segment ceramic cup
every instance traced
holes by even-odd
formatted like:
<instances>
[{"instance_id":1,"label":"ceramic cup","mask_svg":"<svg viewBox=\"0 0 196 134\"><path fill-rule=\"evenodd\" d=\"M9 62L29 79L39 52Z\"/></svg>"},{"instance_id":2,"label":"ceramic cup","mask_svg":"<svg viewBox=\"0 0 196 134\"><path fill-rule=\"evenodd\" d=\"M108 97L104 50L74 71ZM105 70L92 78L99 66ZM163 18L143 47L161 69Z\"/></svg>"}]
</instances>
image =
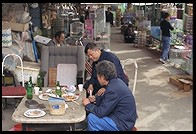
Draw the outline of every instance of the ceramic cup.
<instances>
[{"instance_id":1,"label":"ceramic cup","mask_svg":"<svg viewBox=\"0 0 196 134\"><path fill-rule=\"evenodd\" d=\"M41 88L37 87L34 87L34 91L35 95L39 95L39 89Z\"/></svg>"},{"instance_id":2,"label":"ceramic cup","mask_svg":"<svg viewBox=\"0 0 196 134\"><path fill-rule=\"evenodd\" d=\"M79 91L83 91L83 84L78 84L78 87Z\"/></svg>"}]
</instances>

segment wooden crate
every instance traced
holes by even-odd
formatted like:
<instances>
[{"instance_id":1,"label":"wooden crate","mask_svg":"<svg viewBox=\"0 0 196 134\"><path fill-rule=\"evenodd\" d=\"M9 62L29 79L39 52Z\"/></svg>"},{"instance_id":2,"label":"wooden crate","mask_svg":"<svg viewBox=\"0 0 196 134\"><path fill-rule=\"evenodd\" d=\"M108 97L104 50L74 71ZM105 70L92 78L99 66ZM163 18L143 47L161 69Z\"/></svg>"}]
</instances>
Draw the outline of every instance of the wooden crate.
<instances>
[{"instance_id":1,"label":"wooden crate","mask_svg":"<svg viewBox=\"0 0 196 134\"><path fill-rule=\"evenodd\" d=\"M49 85L47 86L51 87L55 87L56 85L56 80L57 72L57 68L49 68L49 72L48 70L49 74Z\"/></svg>"},{"instance_id":2,"label":"wooden crate","mask_svg":"<svg viewBox=\"0 0 196 134\"><path fill-rule=\"evenodd\" d=\"M179 88L181 88L186 92L191 90L192 86L192 81L184 79L178 79L179 81L182 85L183 86Z\"/></svg>"},{"instance_id":3,"label":"wooden crate","mask_svg":"<svg viewBox=\"0 0 196 134\"><path fill-rule=\"evenodd\" d=\"M190 91L192 87L192 76L182 75L174 75L169 77L169 82L177 86L179 90Z\"/></svg>"},{"instance_id":4,"label":"wooden crate","mask_svg":"<svg viewBox=\"0 0 196 134\"><path fill-rule=\"evenodd\" d=\"M12 32L13 31L23 32L29 29L29 23L22 24L20 23L15 23L6 21L2 21L2 28L11 28Z\"/></svg>"}]
</instances>

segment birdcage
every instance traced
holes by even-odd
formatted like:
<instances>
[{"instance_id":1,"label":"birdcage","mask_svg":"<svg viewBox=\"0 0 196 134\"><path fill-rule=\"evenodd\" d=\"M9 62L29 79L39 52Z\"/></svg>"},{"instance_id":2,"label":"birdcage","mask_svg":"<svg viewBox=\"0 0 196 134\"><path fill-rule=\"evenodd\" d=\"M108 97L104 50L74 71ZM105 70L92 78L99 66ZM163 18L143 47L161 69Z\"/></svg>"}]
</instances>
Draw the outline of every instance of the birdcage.
<instances>
[{"instance_id":1,"label":"birdcage","mask_svg":"<svg viewBox=\"0 0 196 134\"><path fill-rule=\"evenodd\" d=\"M169 56L170 58L171 63L175 66L175 67L180 68L185 71L191 74L192 72L192 50L190 49L171 49L170 52Z\"/></svg>"},{"instance_id":2,"label":"birdcage","mask_svg":"<svg viewBox=\"0 0 196 134\"><path fill-rule=\"evenodd\" d=\"M74 22L70 24L70 37L77 38L81 38L79 37L83 36L84 32L84 24L80 22Z\"/></svg>"},{"instance_id":3,"label":"birdcage","mask_svg":"<svg viewBox=\"0 0 196 134\"><path fill-rule=\"evenodd\" d=\"M93 41L94 35L93 24L93 20L89 19L87 20L85 20L85 31L86 35L89 40Z\"/></svg>"},{"instance_id":4,"label":"birdcage","mask_svg":"<svg viewBox=\"0 0 196 134\"><path fill-rule=\"evenodd\" d=\"M99 47L100 45L100 48L108 50L109 48L110 50L110 38L111 30L110 23L106 23L106 25L104 26L99 23L98 22L97 24L95 20L95 25L94 31L95 29L94 34L96 34L95 37L95 41L94 41Z\"/></svg>"}]
</instances>

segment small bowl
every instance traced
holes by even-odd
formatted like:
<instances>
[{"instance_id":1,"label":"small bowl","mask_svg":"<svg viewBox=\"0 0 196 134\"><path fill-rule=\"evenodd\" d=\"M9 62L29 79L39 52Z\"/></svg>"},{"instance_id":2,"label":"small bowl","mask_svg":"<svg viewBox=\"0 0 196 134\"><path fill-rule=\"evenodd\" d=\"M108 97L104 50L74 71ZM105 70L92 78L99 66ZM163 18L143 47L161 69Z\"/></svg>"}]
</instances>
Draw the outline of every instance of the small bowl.
<instances>
[{"instance_id":1,"label":"small bowl","mask_svg":"<svg viewBox=\"0 0 196 134\"><path fill-rule=\"evenodd\" d=\"M77 88L73 85L72 85L68 87L67 91L70 92L74 92L76 89Z\"/></svg>"}]
</instances>

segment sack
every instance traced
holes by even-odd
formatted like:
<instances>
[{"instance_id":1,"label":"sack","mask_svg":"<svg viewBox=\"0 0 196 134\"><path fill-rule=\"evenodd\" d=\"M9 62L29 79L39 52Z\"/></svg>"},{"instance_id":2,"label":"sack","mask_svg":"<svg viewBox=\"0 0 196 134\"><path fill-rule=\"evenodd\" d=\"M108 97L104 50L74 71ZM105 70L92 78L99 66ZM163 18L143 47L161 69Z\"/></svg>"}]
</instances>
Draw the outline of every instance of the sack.
<instances>
[{"instance_id":1,"label":"sack","mask_svg":"<svg viewBox=\"0 0 196 134\"><path fill-rule=\"evenodd\" d=\"M8 28L3 29L2 27L2 47L10 47L12 44L12 39L11 30L12 29Z\"/></svg>"}]
</instances>

